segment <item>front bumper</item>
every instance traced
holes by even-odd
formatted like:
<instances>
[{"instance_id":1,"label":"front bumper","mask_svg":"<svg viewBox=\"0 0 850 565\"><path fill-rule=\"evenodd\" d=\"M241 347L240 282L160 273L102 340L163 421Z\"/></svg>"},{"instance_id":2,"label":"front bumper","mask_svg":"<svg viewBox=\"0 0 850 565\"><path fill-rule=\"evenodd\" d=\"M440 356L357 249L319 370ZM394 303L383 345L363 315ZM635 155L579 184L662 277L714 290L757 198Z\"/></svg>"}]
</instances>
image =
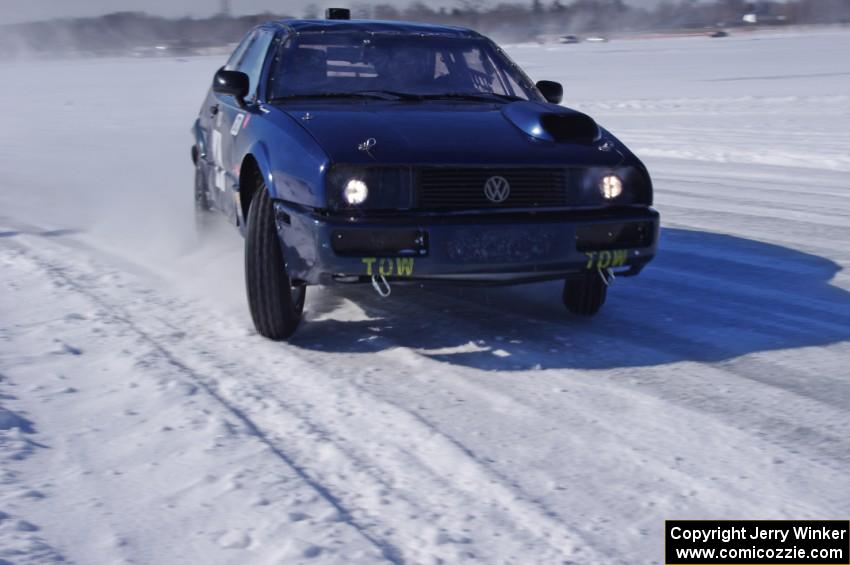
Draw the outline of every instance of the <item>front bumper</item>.
<instances>
[{"instance_id":1,"label":"front bumper","mask_svg":"<svg viewBox=\"0 0 850 565\"><path fill-rule=\"evenodd\" d=\"M659 214L648 206L599 211L539 212L488 214L407 215L387 217L350 217L328 216L281 202L275 202L277 224L288 272L293 279L309 284L327 284L331 282L366 282L373 275L382 275L392 281L437 281L500 284L520 283L562 278L608 268L621 275L635 275L656 255L659 227Z\"/></svg>"}]
</instances>

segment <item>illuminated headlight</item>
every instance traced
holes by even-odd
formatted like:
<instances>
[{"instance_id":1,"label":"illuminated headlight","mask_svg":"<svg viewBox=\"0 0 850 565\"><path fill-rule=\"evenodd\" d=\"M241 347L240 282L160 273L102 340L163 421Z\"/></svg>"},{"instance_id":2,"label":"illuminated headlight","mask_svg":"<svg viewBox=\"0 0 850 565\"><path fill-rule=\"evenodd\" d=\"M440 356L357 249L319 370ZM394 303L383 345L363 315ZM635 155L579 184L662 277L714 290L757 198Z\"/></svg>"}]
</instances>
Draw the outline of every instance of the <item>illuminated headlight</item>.
<instances>
[{"instance_id":1,"label":"illuminated headlight","mask_svg":"<svg viewBox=\"0 0 850 565\"><path fill-rule=\"evenodd\" d=\"M349 179L345 185L343 191L344 200L350 205L360 205L367 199L369 191L366 183L359 179Z\"/></svg>"},{"instance_id":2,"label":"illuminated headlight","mask_svg":"<svg viewBox=\"0 0 850 565\"><path fill-rule=\"evenodd\" d=\"M622 194L623 190L623 184L621 179L617 176L613 174L609 174L602 177L599 186L601 193L606 200L613 200Z\"/></svg>"},{"instance_id":3,"label":"illuminated headlight","mask_svg":"<svg viewBox=\"0 0 850 565\"><path fill-rule=\"evenodd\" d=\"M414 203L413 192L413 173L411 167L399 167L379 166L367 167L347 165L333 165L326 175L325 184L327 204L329 209L348 213L354 211L394 210L411 209Z\"/></svg>"}]
</instances>

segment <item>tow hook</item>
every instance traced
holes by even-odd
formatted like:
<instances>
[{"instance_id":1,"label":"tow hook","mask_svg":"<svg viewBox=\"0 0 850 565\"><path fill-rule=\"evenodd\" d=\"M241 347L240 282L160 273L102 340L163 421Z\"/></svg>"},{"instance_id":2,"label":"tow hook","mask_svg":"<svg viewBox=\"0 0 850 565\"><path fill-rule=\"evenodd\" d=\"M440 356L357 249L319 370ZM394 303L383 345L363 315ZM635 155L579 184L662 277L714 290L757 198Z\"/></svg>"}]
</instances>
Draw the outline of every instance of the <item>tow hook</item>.
<instances>
[{"instance_id":1,"label":"tow hook","mask_svg":"<svg viewBox=\"0 0 850 565\"><path fill-rule=\"evenodd\" d=\"M386 298L390 296L391 292L391 288L389 283L384 275L380 274L373 274L371 278L372 285L375 290L382 298Z\"/></svg>"},{"instance_id":2,"label":"tow hook","mask_svg":"<svg viewBox=\"0 0 850 565\"><path fill-rule=\"evenodd\" d=\"M613 284L616 278L612 269L608 268L603 270L602 268L598 267L597 270L601 279L606 286L609 287Z\"/></svg>"}]
</instances>

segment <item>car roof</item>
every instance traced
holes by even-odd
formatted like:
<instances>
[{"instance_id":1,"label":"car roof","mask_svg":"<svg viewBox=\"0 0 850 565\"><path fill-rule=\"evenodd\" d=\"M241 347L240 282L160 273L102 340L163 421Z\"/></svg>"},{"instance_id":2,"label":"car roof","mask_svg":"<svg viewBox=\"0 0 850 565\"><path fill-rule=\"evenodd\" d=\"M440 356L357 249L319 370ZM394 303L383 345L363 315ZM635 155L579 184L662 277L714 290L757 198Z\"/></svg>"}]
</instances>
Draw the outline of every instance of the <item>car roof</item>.
<instances>
[{"instance_id":1,"label":"car roof","mask_svg":"<svg viewBox=\"0 0 850 565\"><path fill-rule=\"evenodd\" d=\"M318 19L285 19L271 22L296 32L347 31L361 31L379 33L385 33L443 35L448 35L458 37L481 37L478 33L469 29L460 27L397 21L367 20L340 20Z\"/></svg>"}]
</instances>

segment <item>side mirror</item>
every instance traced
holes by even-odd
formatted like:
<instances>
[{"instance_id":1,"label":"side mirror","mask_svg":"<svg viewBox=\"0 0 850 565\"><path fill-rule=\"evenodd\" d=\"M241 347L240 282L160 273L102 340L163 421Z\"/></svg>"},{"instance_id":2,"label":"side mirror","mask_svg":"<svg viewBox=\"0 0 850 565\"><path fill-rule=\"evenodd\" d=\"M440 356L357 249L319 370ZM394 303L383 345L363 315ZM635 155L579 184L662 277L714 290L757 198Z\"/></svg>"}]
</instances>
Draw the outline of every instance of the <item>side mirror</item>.
<instances>
[{"instance_id":1,"label":"side mirror","mask_svg":"<svg viewBox=\"0 0 850 565\"><path fill-rule=\"evenodd\" d=\"M537 88L548 102L555 104L560 104L563 99L563 88L561 84L557 82L544 80L536 83Z\"/></svg>"},{"instance_id":2,"label":"side mirror","mask_svg":"<svg viewBox=\"0 0 850 565\"><path fill-rule=\"evenodd\" d=\"M225 70L223 68L216 72L213 82L213 91L218 94L229 95L234 97L239 105L244 105L244 98L248 95L250 82L248 75L242 72Z\"/></svg>"}]
</instances>

